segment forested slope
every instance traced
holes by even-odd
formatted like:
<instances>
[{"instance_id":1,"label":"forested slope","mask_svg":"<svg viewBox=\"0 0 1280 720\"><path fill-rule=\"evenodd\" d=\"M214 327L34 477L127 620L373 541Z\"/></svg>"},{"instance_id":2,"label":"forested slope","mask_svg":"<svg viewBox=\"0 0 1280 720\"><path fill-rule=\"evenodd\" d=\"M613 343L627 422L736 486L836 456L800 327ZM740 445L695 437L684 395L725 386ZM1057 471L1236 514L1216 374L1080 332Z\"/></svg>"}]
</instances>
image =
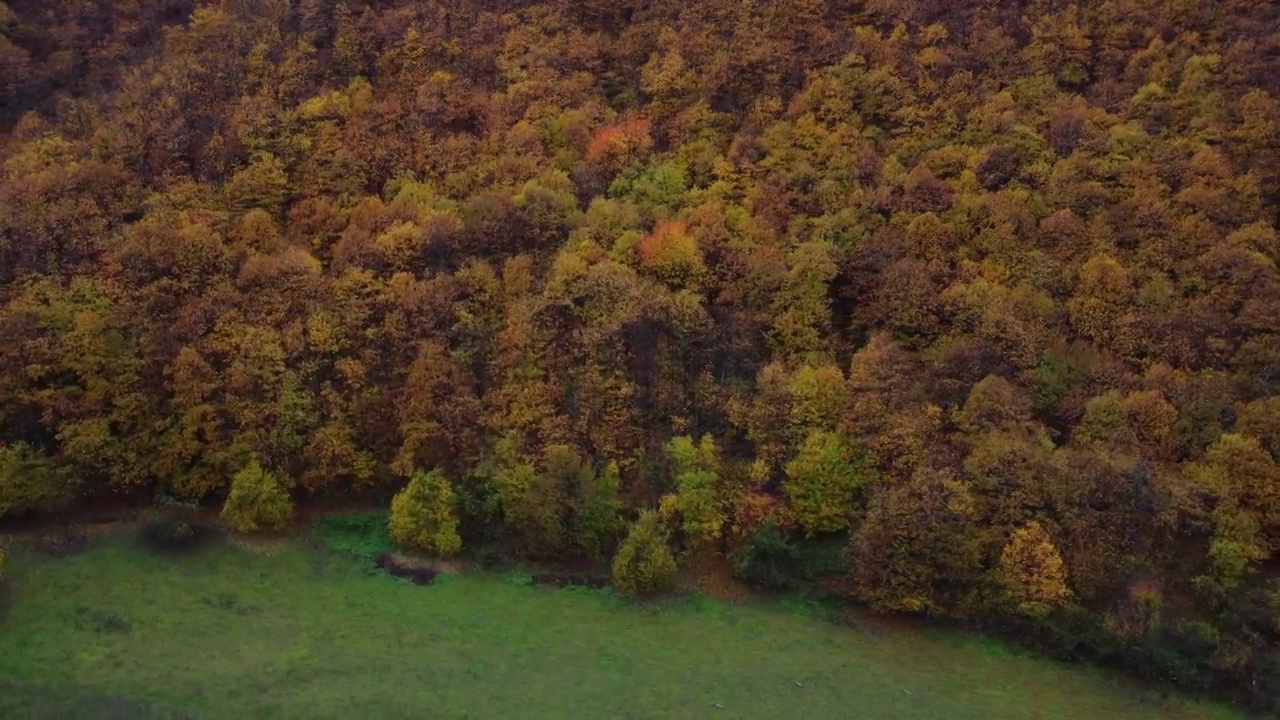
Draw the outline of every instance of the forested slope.
<instances>
[{"instance_id":1,"label":"forested slope","mask_svg":"<svg viewBox=\"0 0 1280 720\"><path fill-rule=\"evenodd\" d=\"M298 498L388 495L417 472L442 470L465 547L498 542L529 558L609 557L628 517L655 506L678 548L800 552L808 538L849 537L835 590L876 608L1015 626L1044 645L1119 660L1144 673L1274 707L1280 694L1280 77L1280 5L1264 0L1002 0L560 1L14 0L0 4L0 104L4 126L0 191L0 516L57 508L76 498L170 495L219 504L236 474L256 461Z\"/></svg>"}]
</instances>

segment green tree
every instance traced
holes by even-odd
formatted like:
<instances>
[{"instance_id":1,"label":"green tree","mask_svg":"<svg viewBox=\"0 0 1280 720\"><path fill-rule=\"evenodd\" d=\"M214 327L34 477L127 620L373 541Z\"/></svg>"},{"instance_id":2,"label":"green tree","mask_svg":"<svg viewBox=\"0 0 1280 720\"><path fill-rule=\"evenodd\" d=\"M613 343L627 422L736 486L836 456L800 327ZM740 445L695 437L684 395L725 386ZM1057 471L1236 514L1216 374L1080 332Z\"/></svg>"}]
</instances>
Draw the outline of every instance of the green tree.
<instances>
[{"instance_id":1,"label":"green tree","mask_svg":"<svg viewBox=\"0 0 1280 720\"><path fill-rule=\"evenodd\" d=\"M429 472L416 471L408 484L393 497L389 527L391 538L399 545L416 548L438 556L447 557L457 554L462 549L462 542L458 532L458 516L455 497L451 484L443 472L437 469Z\"/></svg>"},{"instance_id":2,"label":"green tree","mask_svg":"<svg viewBox=\"0 0 1280 720\"><path fill-rule=\"evenodd\" d=\"M665 453L672 464L676 491L662 499L661 510L664 517L678 515L681 523L680 527L686 539L695 545L711 545L720 538L726 519L726 512L719 496L719 454L711 435L705 435L696 445L690 436L680 436L672 439L665 448Z\"/></svg>"},{"instance_id":3,"label":"green tree","mask_svg":"<svg viewBox=\"0 0 1280 720\"><path fill-rule=\"evenodd\" d=\"M255 459L234 476L229 494L224 504L221 514L222 519L238 532L246 533L283 530L289 523L294 512L293 500L277 476L263 468Z\"/></svg>"},{"instance_id":4,"label":"green tree","mask_svg":"<svg viewBox=\"0 0 1280 720\"><path fill-rule=\"evenodd\" d=\"M644 510L623 542L613 560L613 577L616 588L633 597L652 596L674 588L677 567L675 558L668 543L668 535L659 515L651 510Z\"/></svg>"},{"instance_id":5,"label":"green tree","mask_svg":"<svg viewBox=\"0 0 1280 720\"><path fill-rule=\"evenodd\" d=\"M620 480L618 463L610 461L600 473L585 473L577 476L578 481L570 492L570 503L572 512L571 529L574 543L585 557L597 562L605 560L612 550L621 527L618 513L622 504L619 495Z\"/></svg>"},{"instance_id":6,"label":"green tree","mask_svg":"<svg viewBox=\"0 0 1280 720\"><path fill-rule=\"evenodd\" d=\"M527 558L548 558L558 556L564 549L566 537L565 512L567 505L565 490L558 477L548 472L542 472L532 463L525 461L520 455L516 439L511 435L497 442L493 454L491 480L505 521L516 543L518 552Z\"/></svg>"},{"instance_id":7,"label":"green tree","mask_svg":"<svg viewBox=\"0 0 1280 720\"><path fill-rule=\"evenodd\" d=\"M839 433L823 430L815 430L808 435L795 458L787 464L783 489L788 499L795 520L808 536L823 533L840 531L847 528L858 501L859 491L866 482L860 459L851 445Z\"/></svg>"}]
</instances>

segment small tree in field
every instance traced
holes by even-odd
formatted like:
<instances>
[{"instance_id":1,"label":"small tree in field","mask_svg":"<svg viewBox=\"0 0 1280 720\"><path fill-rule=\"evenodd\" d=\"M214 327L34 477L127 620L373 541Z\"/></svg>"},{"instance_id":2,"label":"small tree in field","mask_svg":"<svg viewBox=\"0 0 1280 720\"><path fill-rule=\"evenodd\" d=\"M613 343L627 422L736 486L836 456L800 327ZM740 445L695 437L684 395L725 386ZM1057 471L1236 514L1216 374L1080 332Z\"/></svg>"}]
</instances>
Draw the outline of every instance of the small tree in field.
<instances>
[{"instance_id":1,"label":"small tree in field","mask_svg":"<svg viewBox=\"0 0 1280 720\"><path fill-rule=\"evenodd\" d=\"M674 556L668 544L668 537L658 514L651 510L645 510L640 516L616 554L613 563L613 577L616 587L623 592L634 597L650 596L669 590L674 586L677 568Z\"/></svg>"},{"instance_id":2,"label":"small tree in field","mask_svg":"<svg viewBox=\"0 0 1280 720\"><path fill-rule=\"evenodd\" d=\"M294 504L288 492L276 476L265 469L255 460L234 476L230 492L221 513L222 519L236 531L246 533L268 530L275 531L284 529L291 519L294 511Z\"/></svg>"},{"instance_id":3,"label":"small tree in field","mask_svg":"<svg viewBox=\"0 0 1280 720\"><path fill-rule=\"evenodd\" d=\"M461 551L462 543L458 531L458 521L455 495L447 477L439 469L428 472L415 472L408 485L395 495L391 506L390 533L393 541L402 546L416 548L438 556L451 556Z\"/></svg>"}]
</instances>

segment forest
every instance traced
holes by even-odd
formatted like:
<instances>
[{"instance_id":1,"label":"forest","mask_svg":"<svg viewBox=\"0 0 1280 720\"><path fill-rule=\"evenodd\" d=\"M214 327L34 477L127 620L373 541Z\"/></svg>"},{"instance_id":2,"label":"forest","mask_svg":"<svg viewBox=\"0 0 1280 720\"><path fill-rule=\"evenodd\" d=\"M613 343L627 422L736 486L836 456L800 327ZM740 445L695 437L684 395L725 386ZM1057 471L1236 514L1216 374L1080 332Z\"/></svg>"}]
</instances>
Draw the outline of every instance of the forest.
<instances>
[{"instance_id":1,"label":"forest","mask_svg":"<svg viewBox=\"0 0 1280 720\"><path fill-rule=\"evenodd\" d=\"M1275 711L1280 705L1280 7L1267 0L574 0L5 0L0 18L0 519L58 515L91 502L200 502L243 532L284 528L299 507L326 502L384 503L396 541L440 555L497 551L528 560L610 565L619 587L638 595L663 590L677 566L719 556L743 578L772 589L814 584L841 602L1012 634L1046 652L1120 665L1140 675Z\"/></svg>"}]
</instances>

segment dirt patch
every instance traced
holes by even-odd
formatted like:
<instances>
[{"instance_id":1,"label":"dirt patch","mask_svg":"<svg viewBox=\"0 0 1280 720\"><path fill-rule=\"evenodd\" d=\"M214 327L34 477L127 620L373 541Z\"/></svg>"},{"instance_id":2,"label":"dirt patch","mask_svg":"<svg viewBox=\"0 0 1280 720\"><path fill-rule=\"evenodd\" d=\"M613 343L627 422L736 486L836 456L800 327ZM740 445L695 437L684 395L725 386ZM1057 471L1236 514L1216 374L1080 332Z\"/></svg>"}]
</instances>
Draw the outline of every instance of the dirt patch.
<instances>
[{"instance_id":1,"label":"dirt patch","mask_svg":"<svg viewBox=\"0 0 1280 720\"><path fill-rule=\"evenodd\" d=\"M611 583L608 578L577 574L541 573L532 575L532 584L536 586L546 586L562 588L569 587L583 587L598 589L609 587Z\"/></svg>"},{"instance_id":2,"label":"dirt patch","mask_svg":"<svg viewBox=\"0 0 1280 720\"><path fill-rule=\"evenodd\" d=\"M393 576L399 578L406 579L416 585L430 585L441 572L431 562L396 553L385 553L378 556L375 562L376 567Z\"/></svg>"},{"instance_id":3,"label":"dirt patch","mask_svg":"<svg viewBox=\"0 0 1280 720\"><path fill-rule=\"evenodd\" d=\"M738 602L753 596L752 588L746 583L734 577L732 563L726 556L709 550L695 553L685 560L678 574L677 585L680 589L727 602Z\"/></svg>"}]
</instances>

